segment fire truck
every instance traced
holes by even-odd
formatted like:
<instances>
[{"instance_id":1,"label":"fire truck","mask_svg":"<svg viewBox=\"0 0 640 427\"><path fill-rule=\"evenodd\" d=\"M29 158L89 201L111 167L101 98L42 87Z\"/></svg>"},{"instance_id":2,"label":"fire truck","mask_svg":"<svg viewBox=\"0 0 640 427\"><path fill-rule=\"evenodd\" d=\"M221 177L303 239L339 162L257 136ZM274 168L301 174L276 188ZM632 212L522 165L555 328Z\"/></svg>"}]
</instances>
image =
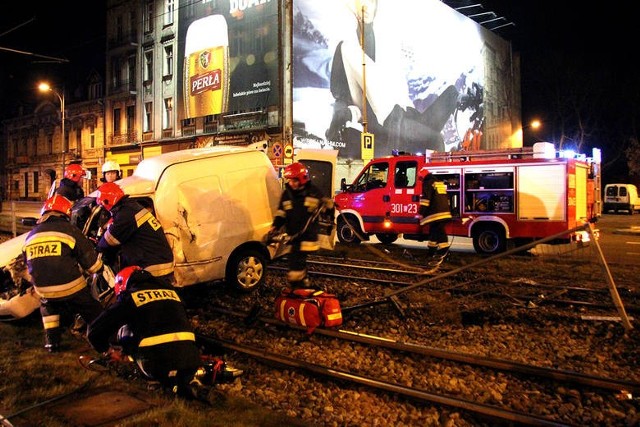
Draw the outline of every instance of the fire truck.
<instances>
[{"instance_id":1,"label":"fire truck","mask_svg":"<svg viewBox=\"0 0 640 427\"><path fill-rule=\"evenodd\" d=\"M556 151L551 143L538 143L531 147L489 151L465 151L419 155L398 154L374 159L367 163L349 186L343 178L340 192L334 197L338 208L337 235L341 243L358 243L375 235L382 244L391 244L401 236L407 240L425 241L428 236L428 226L420 227L419 205L422 186L417 173L424 166L446 184L453 220L446 226L449 236L471 237L476 252L482 254L494 254L557 234L563 236L546 243L563 243L589 238L586 232L569 232L588 221L596 221L601 214L600 179L601 150L594 148L592 156ZM560 234L566 230L568 235Z\"/></svg>"}]
</instances>

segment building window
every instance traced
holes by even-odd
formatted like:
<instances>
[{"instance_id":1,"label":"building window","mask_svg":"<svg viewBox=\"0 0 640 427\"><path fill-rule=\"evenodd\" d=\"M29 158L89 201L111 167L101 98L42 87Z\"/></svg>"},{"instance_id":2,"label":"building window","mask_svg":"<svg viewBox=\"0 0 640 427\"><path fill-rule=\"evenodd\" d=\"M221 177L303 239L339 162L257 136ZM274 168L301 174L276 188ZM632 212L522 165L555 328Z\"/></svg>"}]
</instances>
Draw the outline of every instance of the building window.
<instances>
[{"instance_id":1,"label":"building window","mask_svg":"<svg viewBox=\"0 0 640 427\"><path fill-rule=\"evenodd\" d=\"M165 0L164 17L164 26L168 26L173 24L173 22L174 0Z\"/></svg>"},{"instance_id":2,"label":"building window","mask_svg":"<svg viewBox=\"0 0 640 427\"><path fill-rule=\"evenodd\" d=\"M135 56L130 56L128 59L128 66L127 71L128 75L127 78L129 85L130 90L135 90L136 86L135 82L136 78L136 60Z\"/></svg>"},{"instance_id":3,"label":"building window","mask_svg":"<svg viewBox=\"0 0 640 427\"><path fill-rule=\"evenodd\" d=\"M89 144L90 142L90 148L95 148L95 126L93 125L92 124L89 128L89 133L90 139Z\"/></svg>"},{"instance_id":4,"label":"building window","mask_svg":"<svg viewBox=\"0 0 640 427\"><path fill-rule=\"evenodd\" d=\"M153 32L154 28L154 1L152 0L146 2L145 8L144 23L144 32L149 33Z\"/></svg>"},{"instance_id":5,"label":"building window","mask_svg":"<svg viewBox=\"0 0 640 427\"><path fill-rule=\"evenodd\" d=\"M131 105L132 106L127 106L126 111L126 120L127 130L126 128L127 135L130 135L135 132L135 106Z\"/></svg>"},{"instance_id":6,"label":"building window","mask_svg":"<svg viewBox=\"0 0 640 427\"><path fill-rule=\"evenodd\" d=\"M36 170L34 173L33 171L33 191L34 193L38 193L39 191L39 174Z\"/></svg>"},{"instance_id":7,"label":"building window","mask_svg":"<svg viewBox=\"0 0 640 427\"><path fill-rule=\"evenodd\" d=\"M143 122L144 127L143 131L146 132L151 132L153 129L152 122L153 124L153 110L151 101L144 104L145 111L144 118L144 124Z\"/></svg>"},{"instance_id":8,"label":"building window","mask_svg":"<svg viewBox=\"0 0 640 427\"><path fill-rule=\"evenodd\" d=\"M121 111L119 108L115 108L113 112L113 135L120 135L121 133L120 127L121 115Z\"/></svg>"},{"instance_id":9,"label":"building window","mask_svg":"<svg viewBox=\"0 0 640 427\"><path fill-rule=\"evenodd\" d=\"M163 127L162 128L163 130L172 128L172 117L173 99L171 98L166 98L164 101Z\"/></svg>"},{"instance_id":10,"label":"building window","mask_svg":"<svg viewBox=\"0 0 640 427\"><path fill-rule=\"evenodd\" d=\"M163 75L168 77L172 76L173 72L173 45L168 45L164 46L164 73Z\"/></svg>"},{"instance_id":11,"label":"building window","mask_svg":"<svg viewBox=\"0 0 640 427\"><path fill-rule=\"evenodd\" d=\"M76 137L75 144L78 151L80 154L82 151L82 131L79 127L76 131Z\"/></svg>"},{"instance_id":12,"label":"building window","mask_svg":"<svg viewBox=\"0 0 640 427\"><path fill-rule=\"evenodd\" d=\"M144 55L145 65L144 71L144 75L143 77L145 82L149 82L152 81L153 75L153 51L149 50L150 51L145 51Z\"/></svg>"}]
</instances>

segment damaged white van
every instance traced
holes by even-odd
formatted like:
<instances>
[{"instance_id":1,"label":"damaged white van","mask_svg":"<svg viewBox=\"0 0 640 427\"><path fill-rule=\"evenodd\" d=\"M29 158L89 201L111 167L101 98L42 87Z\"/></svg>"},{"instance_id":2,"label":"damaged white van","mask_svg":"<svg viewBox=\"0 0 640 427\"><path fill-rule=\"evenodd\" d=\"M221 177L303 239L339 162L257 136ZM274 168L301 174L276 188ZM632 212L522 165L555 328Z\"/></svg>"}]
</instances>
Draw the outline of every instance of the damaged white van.
<instances>
[{"instance_id":1,"label":"damaged white van","mask_svg":"<svg viewBox=\"0 0 640 427\"><path fill-rule=\"evenodd\" d=\"M181 287L203 282L223 280L239 289L248 291L263 283L270 254L261 240L270 227L281 192L281 185L273 166L265 154L257 150L226 146L181 150L143 160L137 167L132 176L116 181L126 194L152 210L162 225L174 253L176 286Z\"/></svg>"},{"instance_id":2,"label":"damaged white van","mask_svg":"<svg viewBox=\"0 0 640 427\"><path fill-rule=\"evenodd\" d=\"M266 276L267 263L272 260L277 249L263 244L263 238L270 228L282 190L282 185L270 160L263 151L247 148L227 146L182 150L144 159L130 176L116 181L127 195L153 211L163 228L174 253L176 287L185 287L199 283L224 281L237 290L248 292L263 284ZM337 151L327 150L316 153L312 150L302 150L296 159L307 163L314 179L329 195L332 191ZM98 192L94 192L74 204L71 221L83 229L85 236L95 237L106 212L94 202ZM0 292L0 321L17 319L26 316L38 306L38 300L20 298L16 295L5 299ZM9 267L20 253L26 237L26 233L0 245L0 269ZM15 276L21 272L11 272Z\"/></svg>"}]
</instances>

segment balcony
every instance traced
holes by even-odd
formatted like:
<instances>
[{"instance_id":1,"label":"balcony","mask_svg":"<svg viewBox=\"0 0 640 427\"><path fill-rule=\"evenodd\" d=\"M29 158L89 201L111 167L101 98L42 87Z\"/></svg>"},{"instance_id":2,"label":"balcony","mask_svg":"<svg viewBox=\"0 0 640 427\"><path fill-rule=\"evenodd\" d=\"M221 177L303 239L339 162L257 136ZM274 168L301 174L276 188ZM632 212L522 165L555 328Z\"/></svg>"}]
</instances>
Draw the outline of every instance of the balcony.
<instances>
[{"instance_id":1,"label":"balcony","mask_svg":"<svg viewBox=\"0 0 640 427\"><path fill-rule=\"evenodd\" d=\"M30 163L30 159L29 156L26 156L22 155L20 156L16 156L15 159L15 164L19 166L25 166L29 164Z\"/></svg>"},{"instance_id":2,"label":"balcony","mask_svg":"<svg viewBox=\"0 0 640 427\"><path fill-rule=\"evenodd\" d=\"M117 135L110 134L107 138L109 146L117 146L131 144L136 143L137 131L133 130L124 134L115 134Z\"/></svg>"}]
</instances>

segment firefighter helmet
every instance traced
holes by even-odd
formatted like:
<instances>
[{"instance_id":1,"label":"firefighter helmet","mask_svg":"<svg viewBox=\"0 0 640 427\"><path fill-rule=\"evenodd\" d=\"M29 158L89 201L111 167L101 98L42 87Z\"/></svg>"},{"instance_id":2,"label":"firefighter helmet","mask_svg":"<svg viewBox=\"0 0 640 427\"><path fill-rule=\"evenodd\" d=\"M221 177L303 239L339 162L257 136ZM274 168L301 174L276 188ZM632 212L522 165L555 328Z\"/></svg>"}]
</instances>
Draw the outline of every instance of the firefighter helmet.
<instances>
[{"instance_id":1,"label":"firefighter helmet","mask_svg":"<svg viewBox=\"0 0 640 427\"><path fill-rule=\"evenodd\" d=\"M121 292L126 291L129 279L134 272L144 270L138 266L128 266L119 271L115 278L114 293L115 291L116 296L119 296Z\"/></svg>"},{"instance_id":2,"label":"firefighter helmet","mask_svg":"<svg viewBox=\"0 0 640 427\"><path fill-rule=\"evenodd\" d=\"M41 216L50 211L54 211L70 216L71 212L72 202L65 197L59 194L56 194L45 201L41 210Z\"/></svg>"},{"instance_id":3,"label":"firefighter helmet","mask_svg":"<svg viewBox=\"0 0 640 427\"><path fill-rule=\"evenodd\" d=\"M110 160L106 160L102 166L101 171L103 174L110 171L116 171L119 175L121 171L120 166L116 161Z\"/></svg>"},{"instance_id":4,"label":"firefighter helmet","mask_svg":"<svg viewBox=\"0 0 640 427\"><path fill-rule=\"evenodd\" d=\"M423 180L426 176L430 174L430 173L426 166L424 166L419 170L418 174L418 178L421 180Z\"/></svg>"},{"instance_id":5,"label":"firefighter helmet","mask_svg":"<svg viewBox=\"0 0 640 427\"><path fill-rule=\"evenodd\" d=\"M122 189L115 183L111 182L112 183L106 183L102 185L98 188L98 194L96 202L107 210L110 211L125 195Z\"/></svg>"},{"instance_id":6,"label":"firefighter helmet","mask_svg":"<svg viewBox=\"0 0 640 427\"><path fill-rule=\"evenodd\" d=\"M309 180L309 172L306 166L300 162L296 162L289 165L285 168L284 173L284 178L288 180L291 179L297 179L301 185L305 185Z\"/></svg>"},{"instance_id":7,"label":"firefighter helmet","mask_svg":"<svg viewBox=\"0 0 640 427\"><path fill-rule=\"evenodd\" d=\"M65 169L64 176L69 179L75 182L79 182L86 174L86 172L80 164L74 163L68 165Z\"/></svg>"}]
</instances>

